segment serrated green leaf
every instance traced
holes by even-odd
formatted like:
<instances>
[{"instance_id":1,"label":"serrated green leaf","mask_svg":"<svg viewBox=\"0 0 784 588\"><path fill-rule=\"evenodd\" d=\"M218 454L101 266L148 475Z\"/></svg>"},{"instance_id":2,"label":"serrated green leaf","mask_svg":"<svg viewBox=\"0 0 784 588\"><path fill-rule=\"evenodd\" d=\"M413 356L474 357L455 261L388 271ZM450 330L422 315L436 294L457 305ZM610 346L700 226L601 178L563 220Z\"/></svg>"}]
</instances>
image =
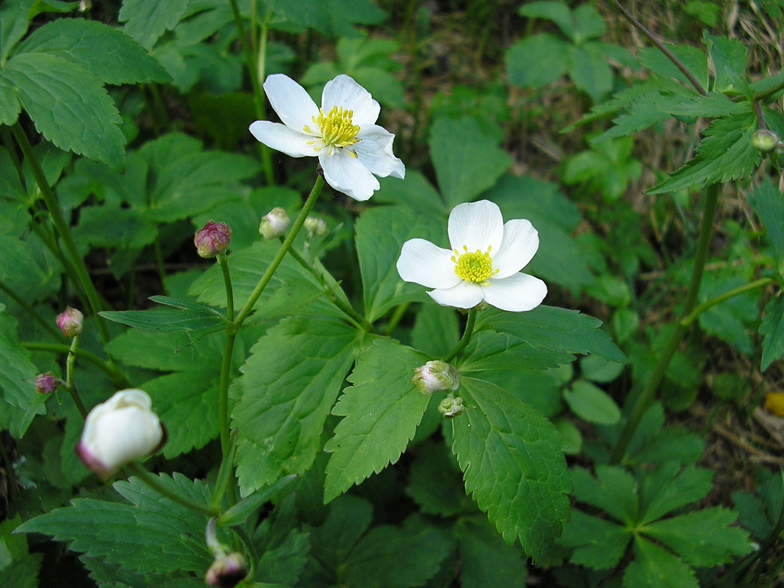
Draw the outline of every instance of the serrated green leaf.
<instances>
[{"instance_id":1,"label":"serrated green leaf","mask_svg":"<svg viewBox=\"0 0 784 588\"><path fill-rule=\"evenodd\" d=\"M414 459L410 467L406 492L420 507L423 513L448 517L453 516L464 510L470 501L466 495L459 470L453 463L454 459L445 445L440 442L426 441L417 445L413 451Z\"/></svg>"},{"instance_id":2,"label":"serrated green leaf","mask_svg":"<svg viewBox=\"0 0 784 588\"><path fill-rule=\"evenodd\" d=\"M592 50L588 47L578 46L573 49L569 68L569 75L576 87L589 95L594 102L598 102L613 89L613 74L603 55ZM590 10L594 9L586 5Z\"/></svg>"},{"instance_id":3,"label":"serrated green leaf","mask_svg":"<svg viewBox=\"0 0 784 588\"><path fill-rule=\"evenodd\" d=\"M44 556L40 553L36 553L26 556L22 559L14 561L0 570L0 584L5 588L37 588L38 584L38 577L42 564Z\"/></svg>"},{"instance_id":4,"label":"serrated green leaf","mask_svg":"<svg viewBox=\"0 0 784 588\"><path fill-rule=\"evenodd\" d=\"M371 2L367 0L326 0L316 3L306 0L268 0L268 4L276 13L288 20L302 27L311 28L329 36L357 37L359 32L349 23L370 24L377 24L385 19L386 14Z\"/></svg>"},{"instance_id":5,"label":"serrated green leaf","mask_svg":"<svg viewBox=\"0 0 784 588\"><path fill-rule=\"evenodd\" d=\"M380 202L403 205L422 214L437 218L446 218L448 210L442 198L425 176L415 170L407 170L405 180L394 178L379 178L380 189L375 192L373 197L375 202Z\"/></svg>"},{"instance_id":6,"label":"serrated green leaf","mask_svg":"<svg viewBox=\"0 0 784 588\"><path fill-rule=\"evenodd\" d=\"M223 513L218 518L218 525L232 526L242 524L255 512L264 504L272 499L277 493L288 485L298 477L295 475L290 475L282 478L270 486L243 499Z\"/></svg>"},{"instance_id":7,"label":"serrated green leaf","mask_svg":"<svg viewBox=\"0 0 784 588\"><path fill-rule=\"evenodd\" d=\"M507 371L514 373L518 370L542 370L569 363L574 360L574 356L570 354L559 350L536 348L519 338L505 333L498 333L489 330L476 332L470 343L455 362L461 374L473 374L484 379L495 381L494 372Z\"/></svg>"},{"instance_id":8,"label":"serrated green leaf","mask_svg":"<svg viewBox=\"0 0 784 588\"><path fill-rule=\"evenodd\" d=\"M679 80L691 90L695 91L686 77L674 64L670 59L657 48L650 47L639 50L637 57L641 64L656 74ZM707 89L709 78L707 56L703 51L696 47L688 45L668 45L668 47L700 83L703 87Z\"/></svg>"},{"instance_id":9,"label":"serrated green leaf","mask_svg":"<svg viewBox=\"0 0 784 588\"><path fill-rule=\"evenodd\" d=\"M784 353L784 298L780 295L769 301L765 308L765 315L762 320L759 330L760 334L764 335L762 347L763 351L761 363L761 370L764 371L775 361L781 358Z\"/></svg>"},{"instance_id":10,"label":"serrated green leaf","mask_svg":"<svg viewBox=\"0 0 784 588\"><path fill-rule=\"evenodd\" d=\"M780 267L784 258L784 196L773 184L770 179L766 177L749 192L747 192L748 199L766 229L767 238L773 246L777 263Z\"/></svg>"},{"instance_id":11,"label":"serrated green leaf","mask_svg":"<svg viewBox=\"0 0 784 588\"><path fill-rule=\"evenodd\" d=\"M756 118L751 114L741 114L714 120L704 133L705 137L698 147L697 156L673 174L666 180L647 193L652 194L669 193L688 188L719 182L724 183L748 176L760 163L760 155L751 142L751 137L756 128Z\"/></svg>"},{"instance_id":12,"label":"serrated green leaf","mask_svg":"<svg viewBox=\"0 0 784 588\"><path fill-rule=\"evenodd\" d=\"M358 219L356 225L356 243L363 284L365 311L366 317L372 322L378 319L392 307L405 302L427 299L424 288L416 284L403 282L398 273L396 263L404 242L414 237L424 238L428 240L438 242L446 237L444 223L435 222L434 219L422 216L409 209L401 207L379 207L366 210Z\"/></svg>"},{"instance_id":13,"label":"serrated green leaf","mask_svg":"<svg viewBox=\"0 0 784 588\"><path fill-rule=\"evenodd\" d=\"M457 315L454 309L438 305L426 304L421 306L417 312L411 334L412 347L433 357L444 357L458 344L460 337Z\"/></svg>"},{"instance_id":14,"label":"serrated green leaf","mask_svg":"<svg viewBox=\"0 0 784 588\"><path fill-rule=\"evenodd\" d=\"M705 449L705 440L682 427L666 427L652 436L636 449L629 451L626 461L633 464L660 463L672 460L682 464L691 464L699 460Z\"/></svg>"},{"instance_id":15,"label":"serrated green leaf","mask_svg":"<svg viewBox=\"0 0 784 588\"><path fill-rule=\"evenodd\" d=\"M549 84L561 78L568 71L573 46L562 39L547 33L542 33L525 38L514 45L506 53L505 60L507 76L511 84L525 88L539 88Z\"/></svg>"},{"instance_id":16,"label":"serrated green leaf","mask_svg":"<svg viewBox=\"0 0 784 588\"><path fill-rule=\"evenodd\" d=\"M446 533L436 528L428 528L417 531L406 529L399 529L390 525L382 525L373 528L361 539L351 551L343 565L344 577L348 586L360 588L407 588L420 585L438 572L440 562L449 554L451 543Z\"/></svg>"},{"instance_id":17,"label":"serrated green leaf","mask_svg":"<svg viewBox=\"0 0 784 588\"><path fill-rule=\"evenodd\" d=\"M728 527L737 517L737 513L720 507L714 507L655 522L646 526L643 532L670 547L681 556L683 560L696 567L710 567L729 562L736 556L745 555L754 549L747 532L737 527Z\"/></svg>"},{"instance_id":18,"label":"serrated green leaf","mask_svg":"<svg viewBox=\"0 0 784 588\"><path fill-rule=\"evenodd\" d=\"M671 553L638 535L635 539L634 546L635 559L626 569L623 578L623 584L625 588L638 588L642 586L653 588L699 588L699 584L693 570Z\"/></svg>"},{"instance_id":19,"label":"serrated green leaf","mask_svg":"<svg viewBox=\"0 0 784 588\"><path fill-rule=\"evenodd\" d=\"M459 119L443 118L437 120L432 126L429 141L431 156L442 195L450 208L474 199L485 190L491 187L512 162L510 157L498 145L496 140L484 133L475 118L464 117Z\"/></svg>"},{"instance_id":20,"label":"serrated green leaf","mask_svg":"<svg viewBox=\"0 0 784 588\"><path fill-rule=\"evenodd\" d=\"M681 470L679 463L671 461L663 464L643 478L640 494L641 512L640 520L644 523L656 520L665 514L682 506L698 501L712 489L711 483L713 472L709 470L688 466Z\"/></svg>"},{"instance_id":21,"label":"serrated green leaf","mask_svg":"<svg viewBox=\"0 0 784 588\"><path fill-rule=\"evenodd\" d=\"M321 431L325 420L336 399L342 383L356 356L361 340L361 333L335 319L303 317L291 317L280 322L252 347L250 356L241 370L244 374L236 381L231 393L238 400L232 413L233 425L239 429L239 441L237 453L237 471L243 495L270 484L286 473L302 473L310 467L320 446Z\"/></svg>"},{"instance_id":22,"label":"serrated green leaf","mask_svg":"<svg viewBox=\"0 0 784 588\"><path fill-rule=\"evenodd\" d=\"M485 518L467 517L460 520L459 554L461 566L460 583L462 588L490 588L520 586L524 584L527 573L526 564L518 547L507 545Z\"/></svg>"},{"instance_id":23,"label":"serrated green leaf","mask_svg":"<svg viewBox=\"0 0 784 588\"><path fill-rule=\"evenodd\" d=\"M18 53L43 53L60 57L80 66L106 83L113 85L157 82L164 83L171 81L171 78L158 62L141 47L120 30L95 21L73 18L53 21L34 31L19 47Z\"/></svg>"},{"instance_id":24,"label":"serrated green leaf","mask_svg":"<svg viewBox=\"0 0 784 588\"><path fill-rule=\"evenodd\" d=\"M632 536L630 530L614 523L588 515L579 510L573 509L571 515L571 519L564 527L563 537L558 541L565 546L574 548L574 552L570 559L571 563L585 566L599 570L612 568L617 564L623 555Z\"/></svg>"},{"instance_id":25,"label":"serrated green leaf","mask_svg":"<svg viewBox=\"0 0 784 588\"><path fill-rule=\"evenodd\" d=\"M119 14L118 21L126 23L124 31L146 49L150 50L161 35L167 30L173 30L176 26L185 12L188 5L188 0L169 0L165 2L160 2L156 0L124 0L122 7Z\"/></svg>"},{"instance_id":26,"label":"serrated green leaf","mask_svg":"<svg viewBox=\"0 0 784 588\"><path fill-rule=\"evenodd\" d=\"M30 362L30 353L20 343L17 331L18 324L15 318L5 309L5 305L0 304L0 389L3 399L9 404L24 410L35 407L37 409L41 404L40 400L43 395L38 394L35 389L35 378L38 372L35 366ZM24 434L34 414L24 418L19 427L19 435Z\"/></svg>"},{"instance_id":27,"label":"serrated green leaf","mask_svg":"<svg viewBox=\"0 0 784 588\"><path fill-rule=\"evenodd\" d=\"M601 321L587 315L583 315L576 311L542 305L529 312L519 313L485 312L476 325L478 329L485 325L498 332L508 333L536 349L552 350L560 353L595 354L619 363L628 363L628 359L604 331L600 330Z\"/></svg>"},{"instance_id":28,"label":"serrated green leaf","mask_svg":"<svg viewBox=\"0 0 784 588\"><path fill-rule=\"evenodd\" d=\"M568 500L566 495L571 485L560 445L560 436L554 426L534 409L489 382L463 376L461 392L467 409L465 413L453 419L453 450L464 473L466 488L510 545L518 536L527 553L537 561L561 532L563 523L568 517Z\"/></svg>"},{"instance_id":29,"label":"serrated green leaf","mask_svg":"<svg viewBox=\"0 0 784 588\"><path fill-rule=\"evenodd\" d=\"M617 423L620 419L620 410L614 400L602 390L589 382L582 380L578 380L569 389L564 391L564 398L574 414L586 421L602 425L609 425Z\"/></svg>"},{"instance_id":30,"label":"serrated green leaf","mask_svg":"<svg viewBox=\"0 0 784 588\"><path fill-rule=\"evenodd\" d=\"M540 18L549 20L555 22L564 34L568 37L573 39L575 30L575 24L569 7L565 3L554 1L537 1L524 4L519 8L519 15L531 18Z\"/></svg>"},{"instance_id":31,"label":"serrated green leaf","mask_svg":"<svg viewBox=\"0 0 784 588\"><path fill-rule=\"evenodd\" d=\"M9 126L13 125L17 120L21 109L21 105L18 100L13 82L12 82L4 76L2 71L0 71L0 123Z\"/></svg>"},{"instance_id":32,"label":"serrated green leaf","mask_svg":"<svg viewBox=\"0 0 784 588\"><path fill-rule=\"evenodd\" d=\"M0 235L0 279L18 295L29 302L41 300L57 291L60 286L60 277L63 272L62 266L37 235L31 234L24 240L19 239L16 235Z\"/></svg>"},{"instance_id":33,"label":"serrated green leaf","mask_svg":"<svg viewBox=\"0 0 784 588\"><path fill-rule=\"evenodd\" d=\"M637 494L637 485L633 477L621 467L612 467L597 465L595 479L587 470L577 467L571 471L574 488L574 495L577 500L602 509L619 521L628 524L632 524L637 521L639 508Z\"/></svg>"},{"instance_id":34,"label":"serrated green leaf","mask_svg":"<svg viewBox=\"0 0 784 588\"><path fill-rule=\"evenodd\" d=\"M347 387L332 410L332 414L345 417L337 426L333 437L325 445L324 450L332 454L326 472L324 500L328 502L374 473L378 473L390 463L396 463L415 433L430 399L421 393L411 381L414 369L427 363L427 356L408 347L386 340L377 340L362 351L353 372L347 379L354 385Z\"/></svg>"},{"instance_id":35,"label":"serrated green leaf","mask_svg":"<svg viewBox=\"0 0 784 588\"><path fill-rule=\"evenodd\" d=\"M575 44L581 44L587 39L596 37L600 37L605 33L606 27L604 20L592 5L588 4L581 4L573 10L572 15L575 25L575 31L574 40Z\"/></svg>"},{"instance_id":36,"label":"serrated green leaf","mask_svg":"<svg viewBox=\"0 0 784 588\"><path fill-rule=\"evenodd\" d=\"M97 558L103 558L108 564L120 564L125 568L143 573L158 572L194 571L200 575L212 564L213 558L204 542L204 529L208 518L162 496L142 483L138 478L133 477L126 481L115 482L114 487L128 502L110 502L93 499L74 499L71 506L54 510L24 523L17 531L27 533L36 532L53 536L57 541L71 541L70 549ZM193 482L178 473L172 478L164 474L158 477L160 482L170 489L206 506L209 500L209 489L200 481Z\"/></svg>"},{"instance_id":37,"label":"serrated green leaf","mask_svg":"<svg viewBox=\"0 0 784 588\"><path fill-rule=\"evenodd\" d=\"M718 92L710 92L703 96L696 96L689 99L678 104L668 104L666 107L669 113L673 115L684 116L694 116L712 118L746 113L751 111L751 105L747 102L735 102L728 98L725 94Z\"/></svg>"},{"instance_id":38,"label":"serrated green leaf","mask_svg":"<svg viewBox=\"0 0 784 588\"><path fill-rule=\"evenodd\" d=\"M645 129L670 118L669 109L680 102L681 98L654 93L649 93L633 101L624 113L613 119L614 126L591 140L591 143L599 143L620 137L626 136Z\"/></svg>"},{"instance_id":39,"label":"serrated green leaf","mask_svg":"<svg viewBox=\"0 0 784 588\"><path fill-rule=\"evenodd\" d=\"M60 57L43 53L28 53L15 56L7 62L3 72L3 78L15 86L21 103L35 123L36 129L59 148L77 153L105 163L117 170L122 170L125 164L125 137L118 127L122 120L112 100L98 79L78 66Z\"/></svg>"},{"instance_id":40,"label":"serrated green leaf","mask_svg":"<svg viewBox=\"0 0 784 588\"><path fill-rule=\"evenodd\" d=\"M713 63L716 73L716 78L713 89L723 93L733 87L733 76L729 75L729 71L739 76L744 75L747 62L747 51L745 46L740 40L711 35L706 29L703 33L703 42L707 45L709 54ZM736 86L735 90L742 92L742 88Z\"/></svg>"},{"instance_id":41,"label":"serrated green leaf","mask_svg":"<svg viewBox=\"0 0 784 588\"><path fill-rule=\"evenodd\" d=\"M126 209L105 205L103 206L91 206L81 209L78 226L73 229L74 240L78 243L88 243L95 247L140 249L154 242L158 232L156 225L137 209Z\"/></svg>"},{"instance_id":42,"label":"serrated green leaf","mask_svg":"<svg viewBox=\"0 0 784 588\"><path fill-rule=\"evenodd\" d=\"M106 319L127 325L140 330L150 332L187 332L194 331L201 335L224 329L230 325L228 319L210 307L200 304L184 300L180 300L164 296L154 296L149 299L160 304L177 309L173 310L166 309L143 311L104 311L99 314Z\"/></svg>"}]
</instances>

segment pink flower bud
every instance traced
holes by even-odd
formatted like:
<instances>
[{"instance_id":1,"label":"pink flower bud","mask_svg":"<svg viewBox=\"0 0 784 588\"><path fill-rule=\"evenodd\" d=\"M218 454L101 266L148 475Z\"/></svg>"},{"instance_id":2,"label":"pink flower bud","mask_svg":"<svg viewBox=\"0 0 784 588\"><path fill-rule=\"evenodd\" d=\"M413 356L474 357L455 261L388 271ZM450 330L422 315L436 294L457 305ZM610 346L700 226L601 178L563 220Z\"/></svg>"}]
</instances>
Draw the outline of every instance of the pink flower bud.
<instances>
[{"instance_id":1,"label":"pink flower bud","mask_svg":"<svg viewBox=\"0 0 784 588\"><path fill-rule=\"evenodd\" d=\"M283 207L275 207L266 215L262 219L259 229L260 234L266 239L276 238L282 236L290 225L290 218Z\"/></svg>"},{"instance_id":2,"label":"pink flower bud","mask_svg":"<svg viewBox=\"0 0 784 588\"><path fill-rule=\"evenodd\" d=\"M195 233L194 241L198 255L204 258L212 258L223 252L228 248L232 235L232 230L226 223L220 222L208 221L206 225L200 230Z\"/></svg>"},{"instance_id":3,"label":"pink flower bud","mask_svg":"<svg viewBox=\"0 0 784 588\"><path fill-rule=\"evenodd\" d=\"M245 561L242 555L236 552L232 552L225 556L216 558L214 562L208 570L205 576L205 583L210 586L215 586L225 588L232 588L247 576L247 569Z\"/></svg>"},{"instance_id":4,"label":"pink flower bud","mask_svg":"<svg viewBox=\"0 0 784 588\"><path fill-rule=\"evenodd\" d=\"M87 416L81 438L76 447L76 452L85 465L105 480L126 463L153 454L162 448L166 441L166 432L157 415L151 409L151 399L147 393L138 389L127 389L116 393L107 401L94 407Z\"/></svg>"},{"instance_id":5,"label":"pink flower bud","mask_svg":"<svg viewBox=\"0 0 784 588\"><path fill-rule=\"evenodd\" d=\"M64 312L57 316L56 323L65 336L71 338L81 334L83 326L84 318L83 314L79 310L69 307L67 307Z\"/></svg>"},{"instance_id":6,"label":"pink flower bud","mask_svg":"<svg viewBox=\"0 0 784 588\"><path fill-rule=\"evenodd\" d=\"M36 392L43 394L49 394L57 390L57 389L62 383L60 379L55 376L53 372L49 371L38 375L35 382Z\"/></svg>"},{"instance_id":7,"label":"pink flower bud","mask_svg":"<svg viewBox=\"0 0 784 588\"><path fill-rule=\"evenodd\" d=\"M411 380L424 395L429 395L437 391L450 390L456 390L460 384L460 379L457 370L451 365L441 361L435 360L428 362L423 366L414 369L414 375Z\"/></svg>"}]
</instances>

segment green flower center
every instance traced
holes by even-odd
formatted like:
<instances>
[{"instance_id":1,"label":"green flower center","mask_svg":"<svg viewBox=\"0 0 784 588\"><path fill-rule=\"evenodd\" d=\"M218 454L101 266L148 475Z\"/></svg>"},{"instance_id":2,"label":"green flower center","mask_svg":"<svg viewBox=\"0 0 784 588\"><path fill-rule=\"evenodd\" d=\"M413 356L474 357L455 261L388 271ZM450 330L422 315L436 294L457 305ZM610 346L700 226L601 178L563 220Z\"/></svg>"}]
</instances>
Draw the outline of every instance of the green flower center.
<instances>
[{"instance_id":1,"label":"green flower center","mask_svg":"<svg viewBox=\"0 0 784 588\"><path fill-rule=\"evenodd\" d=\"M356 136L361 128L357 125L354 125L352 120L353 114L353 110L345 110L341 107L334 106L325 114L322 108L319 109L320 113L318 117L313 116L312 120L318 127L325 146L346 147L358 142ZM311 129L309 125L304 125L304 131L311 134L316 134Z\"/></svg>"},{"instance_id":2,"label":"green flower center","mask_svg":"<svg viewBox=\"0 0 784 588\"><path fill-rule=\"evenodd\" d=\"M463 246L464 253L460 253L454 249L456 256L452 256L451 260L456 264L454 270L456 275L463 280L486 285L487 280L499 271L498 269L493 270L492 264L492 260L490 256L491 247L490 245L485 253L478 249L474 252L469 252L467 246Z\"/></svg>"}]
</instances>

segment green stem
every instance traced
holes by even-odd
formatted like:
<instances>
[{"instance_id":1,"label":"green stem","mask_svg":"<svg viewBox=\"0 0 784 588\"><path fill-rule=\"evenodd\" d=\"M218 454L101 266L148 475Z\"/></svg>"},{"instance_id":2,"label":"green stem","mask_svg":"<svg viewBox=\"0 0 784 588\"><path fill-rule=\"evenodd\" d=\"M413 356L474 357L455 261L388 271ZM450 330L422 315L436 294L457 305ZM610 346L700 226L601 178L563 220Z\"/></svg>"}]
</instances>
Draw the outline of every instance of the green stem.
<instances>
[{"instance_id":1,"label":"green stem","mask_svg":"<svg viewBox=\"0 0 784 588\"><path fill-rule=\"evenodd\" d=\"M27 136L18 121L11 127L14 135L32 171L53 221L86 294L93 313L96 317L101 337L104 343L108 343L110 336L104 320L98 314L102 309L99 296L91 279L83 259L76 246L54 195L48 183Z\"/></svg>"},{"instance_id":2,"label":"green stem","mask_svg":"<svg viewBox=\"0 0 784 588\"><path fill-rule=\"evenodd\" d=\"M716 305L730 298L769 284L776 282L771 278L762 278L755 281L728 291L698 306L687 316L680 320L680 324L686 327L690 326L699 316L703 312Z\"/></svg>"},{"instance_id":3,"label":"green stem","mask_svg":"<svg viewBox=\"0 0 784 588\"><path fill-rule=\"evenodd\" d=\"M88 412L78 393L74 384L73 374L80 336L79 334L73 337L68 353L66 365L66 378L65 387L73 400L82 417L86 420Z\"/></svg>"},{"instance_id":4,"label":"green stem","mask_svg":"<svg viewBox=\"0 0 784 588\"><path fill-rule=\"evenodd\" d=\"M163 496L177 503L190 509L210 517L216 516L220 513L214 511L206 505L195 502L173 491L166 486L155 476L149 472L137 462L132 462L125 465L129 469L145 484Z\"/></svg>"},{"instance_id":5,"label":"green stem","mask_svg":"<svg viewBox=\"0 0 784 588\"><path fill-rule=\"evenodd\" d=\"M395 310L384 330L384 335L390 336L391 334L402 318L410 305L410 302L406 302L399 305Z\"/></svg>"},{"instance_id":6,"label":"green stem","mask_svg":"<svg viewBox=\"0 0 784 588\"><path fill-rule=\"evenodd\" d=\"M229 428L228 399L228 392L234 346L236 338L236 332L230 332L227 328L227 335L222 358L219 391L219 420L221 447L224 458L228 450L230 433Z\"/></svg>"},{"instance_id":7,"label":"green stem","mask_svg":"<svg viewBox=\"0 0 784 588\"><path fill-rule=\"evenodd\" d=\"M37 222L34 217L30 225L33 231L56 257L60 263L74 288L83 308L87 308L89 303L83 291L79 286L80 280L73 266L67 259L60 248L54 235L49 233L44 225Z\"/></svg>"},{"instance_id":8,"label":"green stem","mask_svg":"<svg viewBox=\"0 0 784 588\"><path fill-rule=\"evenodd\" d=\"M249 44L244 26L237 2L237 0L230 0L231 6L239 36L242 45L248 71L254 91L254 96L257 115L261 118L264 109L263 102L259 80L256 74L257 70L250 44Z\"/></svg>"},{"instance_id":9,"label":"green stem","mask_svg":"<svg viewBox=\"0 0 784 588\"><path fill-rule=\"evenodd\" d=\"M263 84L265 78L266 56L268 33L268 25L266 17L261 26L261 32L259 40L257 63L257 79L259 84ZM262 162L268 186L275 186L274 169L272 159L272 152L270 148L261 143L261 148ZM258 111L260 120L266 118L266 108L263 96L260 96L258 102Z\"/></svg>"},{"instance_id":10,"label":"green stem","mask_svg":"<svg viewBox=\"0 0 784 588\"><path fill-rule=\"evenodd\" d=\"M319 196L324 185L324 180L320 173L300 213L275 257L263 275L249 298L234 321L233 330L236 333L239 329L252 310L254 305L269 282L288 251Z\"/></svg>"},{"instance_id":11,"label":"green stem","mask_svg":"<svg viewBox=\"0 0 784 588\"><path fill-rule=\"evenodd\" d=\"M217 261L222 271L226 293L227 301L227 317L229 321L234 321L234 305L233 290L227 256L224 252L217 255Z\"/></svg>"},{"instance_id":12,"label":"green stem","mask_svg":"<svg viewBox=\"0 0 784 588\"><path fill-rule=\"evenodd\" d=\"M634 433L642 417L654 400L656 393L670 362L689 327L679 321L656 364L650 377L635 403L611 457L611 464L618 464L623 458ZM712 184L706 189L702 220L698 240L697 248L693 264L692 275L683 309L680 318L688 317L694 310L709 250L718 198L722 184Z\"/></svg>"},{"instance_id":13,"label":"green stem","mask_svg":"<svg viewBox=\"0 0 784 588\"><path fill-rule=\"evenodd\" d=\"M356 311L351 306L335 295L333 290L326 282L321 272L306 260L293 246L288 252L302 267L308 271L318 280L329 300L368 333L373 333L373 326L368 320ZM339 284L336 288L340 289Z\"/></svg>"},{"instance_id":14,"label":"green stem","mask_svg":"<svg viewBox=\"0 0 784 588\"><path fill-rule=\"evenodd\" d=\"M0 280L0 289L4 292L12 299L29 315L35 320L58 341L64 342L65 340L62 334L51 322L46 320L30 305L22 298L9 288L5 283Z\"/></svg>"},{"instance_id":15,"label":"green stem","mask_svg":"<svg viewBox=\"0 0 784 588\"><path fill-rule=\"evenodd\" d=\"M90 352L80 349L75 349L75 355L93 364L110 376L115 384L127 386L133 385L119 369L103 360ZM22 342L23 347L32 351L48 351L58 353L69 353L70 349L68 345L56 343L36 342Z\"/></svg>"},{"instance_id":16,"label":"green stem","mask_svg":"<svg viewBox=\"0 0 784 588\"><path fill-rule=\"evenodd\" d=\"M160 239L160 235L158 234L155 239L153 244L157 267L161 281L161 283L164 294L167 294L166 279L166 274L164 261Z\"/></svg>"},{"instance_id":17,"label":"green stem","mask_svg":"<svg viewBox=\"0 0 784 588\"><path fill-rule=\"evenodd\" d=\"M458 355L469 343L473 334L477 312L476 308L471 308L468 313L468 316L464 333L459 343L442 361L448 363Z\"/></svg>"},{"instance_id":18,"label":"green stem","mask_svg":"<svg viewBox=\"0 0 784 588\"><path fill-rule=\"evenodd\" d=\"M232 529L243 544L250 557L250 566L247 577L246 577L244 582L251 583L256 573L256 563L259 559L258 553L252 540L245 530L245 529L239 526L235 526L230 528Z\"/></svg>"},{"instance_id":19,"label":"green stem","mask_svg":"<svg viewBox=\"0 0 784 588\"><path fill-rule=\"evenodd\" d=\"M616 0L611 0L616 7L626 19L655 45L661 52L665 54L684 75L700 95L706 95L706 91L701 84L696 78L672 51L671 51L648 29L640 22Z\"/></svg>"}]
</instances>

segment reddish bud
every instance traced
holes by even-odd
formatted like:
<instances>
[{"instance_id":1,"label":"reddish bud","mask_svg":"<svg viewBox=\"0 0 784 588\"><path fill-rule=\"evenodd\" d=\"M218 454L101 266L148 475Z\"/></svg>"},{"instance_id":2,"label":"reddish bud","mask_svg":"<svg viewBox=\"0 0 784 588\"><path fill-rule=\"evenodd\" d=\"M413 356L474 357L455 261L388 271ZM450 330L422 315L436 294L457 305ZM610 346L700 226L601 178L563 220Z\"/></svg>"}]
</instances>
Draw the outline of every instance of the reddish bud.
<instances>
[{"instance_id":1,"label":"reddish bud","mask_svg":"<svg viewBox=\"0 0 784 588\"><path fill-rule=\"evenodd\" d=\"M64 312L57 316L56 323L65 336L71 338L82 333L84 318L83 314L79 310L69 307L67 307Z\"/></svg>"},{"instance_id":2,"label":"reddish bud","mask_svg":"<svg viewBox=\"0 0 784 588\"><path fill-rule=\"evenodd\" d=\"M197 249L198 255L204 258L212 258L223 252L228 248L232 235L232 230L226 223L220 222L208 221L204 228L196 232L194 238L194 243Z\"/></svg>"}]
</instances>

